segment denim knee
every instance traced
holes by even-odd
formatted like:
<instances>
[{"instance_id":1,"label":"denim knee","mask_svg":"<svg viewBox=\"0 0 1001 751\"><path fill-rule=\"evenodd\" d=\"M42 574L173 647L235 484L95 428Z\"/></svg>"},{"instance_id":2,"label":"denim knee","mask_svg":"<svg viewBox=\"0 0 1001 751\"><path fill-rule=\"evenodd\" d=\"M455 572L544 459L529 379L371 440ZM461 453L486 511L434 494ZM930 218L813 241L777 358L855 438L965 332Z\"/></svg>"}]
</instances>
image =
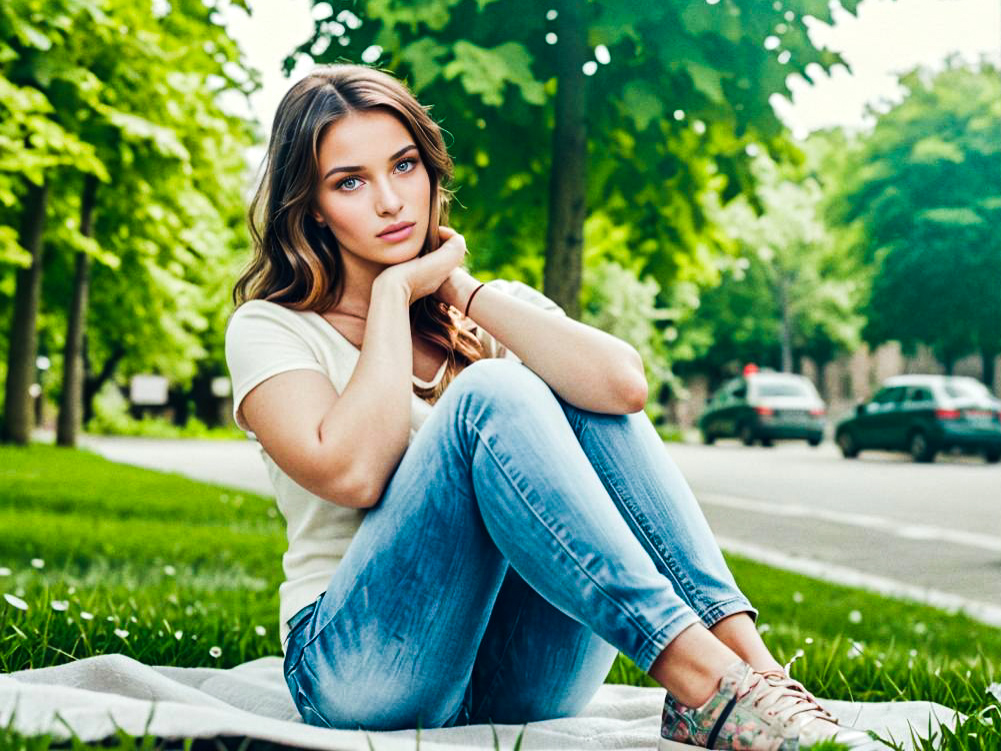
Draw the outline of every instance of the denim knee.
<instances>
[{"instance_id":1,"label":"denim knee","mask_svg":"<svg viewBox=\"0 0 1001 751\"><path fill-rule=\"evenodd\" d=\"M443 398L450 397L457 400L471 397L494 406L513 405L517 408L523 409L527 403L543 398L557 404L554 394L544 380L528 367L517 361L499 358L486 358L477 361L463 369L448 387Z\"/></svg>"}]
</instances>

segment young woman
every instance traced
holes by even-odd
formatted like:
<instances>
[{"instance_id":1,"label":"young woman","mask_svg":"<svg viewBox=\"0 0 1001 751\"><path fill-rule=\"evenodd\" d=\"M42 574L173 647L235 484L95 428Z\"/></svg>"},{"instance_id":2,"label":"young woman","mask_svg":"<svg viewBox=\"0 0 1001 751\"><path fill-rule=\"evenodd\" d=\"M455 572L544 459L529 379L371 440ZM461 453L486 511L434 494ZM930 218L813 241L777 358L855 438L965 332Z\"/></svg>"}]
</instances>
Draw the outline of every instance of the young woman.
<instances>
[{"instance_id":1,"label":"young woman","mask_svg":"<svg viewBox=\"0 0 1001 751\"><path fill-rule=\"evenodd\" d=\"M447 227L451 164L437 124L400 81L365 66L337 65L318 68L288 91L275 116L264 177L249 211L255 254L236 286L225 351L234 386L234 417L259 443L288 527L280 615L286 681L306 723L337 728L396 729L486 722L513 723L574 715L589 702L620 650L667 689L662 737L694 745L730 749L794 749L827 738L868 745L867 734L842 726L769 654L754 625L758 613L737 587L692 493L643 412L647 391L641 358L629 344L570 318L550 300L523 283L500 279L482 284L464 269L464 238Z\"/></svg>"}]
</instances>

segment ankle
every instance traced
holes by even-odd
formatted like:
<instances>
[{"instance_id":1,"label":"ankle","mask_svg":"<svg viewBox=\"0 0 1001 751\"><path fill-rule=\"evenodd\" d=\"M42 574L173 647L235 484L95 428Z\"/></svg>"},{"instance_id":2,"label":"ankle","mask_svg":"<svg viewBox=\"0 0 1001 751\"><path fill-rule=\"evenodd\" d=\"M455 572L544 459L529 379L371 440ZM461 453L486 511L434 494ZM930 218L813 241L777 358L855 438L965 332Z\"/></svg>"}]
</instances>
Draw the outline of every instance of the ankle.
<instances>
[{"instance_id":1,"label":"ankle","mask_svg":"<svg viewBox=\"0 0 1001 751\"><path fill-rule=\"evenodd\" d=\"M719 689L720 680L731 666L744 661L700 624L696 624L684 631L669 644L653 663L648 673L676 700L687 707L699 707L706 703Z\"/></svg>"}]
</instances>

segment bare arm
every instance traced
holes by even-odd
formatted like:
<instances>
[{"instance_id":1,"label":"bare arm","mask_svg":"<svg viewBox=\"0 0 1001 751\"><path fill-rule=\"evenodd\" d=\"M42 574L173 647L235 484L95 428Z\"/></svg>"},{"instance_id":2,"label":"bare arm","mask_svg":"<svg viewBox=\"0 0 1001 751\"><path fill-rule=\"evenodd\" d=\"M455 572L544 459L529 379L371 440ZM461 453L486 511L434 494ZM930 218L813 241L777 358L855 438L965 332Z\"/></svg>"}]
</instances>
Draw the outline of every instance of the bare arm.
<instances>
[{"instance_id":1,"label":"bare arm","mask_svg":"<svg viewBox=\"0 0 1001 751\"><path fill-rule=\"evenodd\" d=\"M468 315L516 355L564 399L577 407L601 413L622 414L642 410L646 402L648 389L641 356L631 345L605 332L567 317L553 314L487 285L478 292L472 302ZM438 297L461 310L480 283L462 269L456 269L437 293Z\"/></svg>"},{"instance_id":2,"label":"bare arm","mask_svg":"<svg viewBox=\"0 0 1001 751\"><path fill-rule=\"evenodd\" d=\"M410 437L412 346L409 322L409 289L389 279L373 284L363 346L358 363L342 393L338 394L325 373L302 369L286 371L262 381L244 397L239 412L269 456L295 482L317 496L344 506L362 508L372 506L406 449Z\"/></svg>"},{"instance_id":3,"label":"bare arm","mask_svg":"<svg viewBox=\"0 0 1001 751\"><path fill-rule=\"evenodd\" d=\"M373 284L362 349L355 369L340 397L319 424L320 452L332 457L351 457L351 467L348 471L359 505L364 507L373 505L398 464L408 445L410 428L413 360L409 313L409 289L387 277Z\"/></svg>"}]
</instances>

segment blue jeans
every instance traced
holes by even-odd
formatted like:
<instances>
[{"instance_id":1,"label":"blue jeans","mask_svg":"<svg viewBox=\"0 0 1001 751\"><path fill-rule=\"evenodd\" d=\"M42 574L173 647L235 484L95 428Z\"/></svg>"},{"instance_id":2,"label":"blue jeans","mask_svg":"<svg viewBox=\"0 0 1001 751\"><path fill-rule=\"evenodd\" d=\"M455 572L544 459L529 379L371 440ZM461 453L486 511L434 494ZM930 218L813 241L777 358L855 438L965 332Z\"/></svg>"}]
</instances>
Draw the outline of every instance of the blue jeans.
<instances>
[{"instance_id":1,"label":"blue jeans","mask_svg":"<svg viewBox=\"0 0 1001 751\"><path fill-rule=\"evenodd\" d=\"M324 593L292 618L284 668L289 689L306 724L345 729L387 730L487 722L515 724L578 714L603 682L619 650L645 671L676 635L700 620L707 627L736 612L758 614L736 585L697 502L645 412L611 416L579 409L560 398L528 367L513 360L485 359L466 367L447 388L408 447L377 504L367 514Z\"/></svg>"}]
</instances>

